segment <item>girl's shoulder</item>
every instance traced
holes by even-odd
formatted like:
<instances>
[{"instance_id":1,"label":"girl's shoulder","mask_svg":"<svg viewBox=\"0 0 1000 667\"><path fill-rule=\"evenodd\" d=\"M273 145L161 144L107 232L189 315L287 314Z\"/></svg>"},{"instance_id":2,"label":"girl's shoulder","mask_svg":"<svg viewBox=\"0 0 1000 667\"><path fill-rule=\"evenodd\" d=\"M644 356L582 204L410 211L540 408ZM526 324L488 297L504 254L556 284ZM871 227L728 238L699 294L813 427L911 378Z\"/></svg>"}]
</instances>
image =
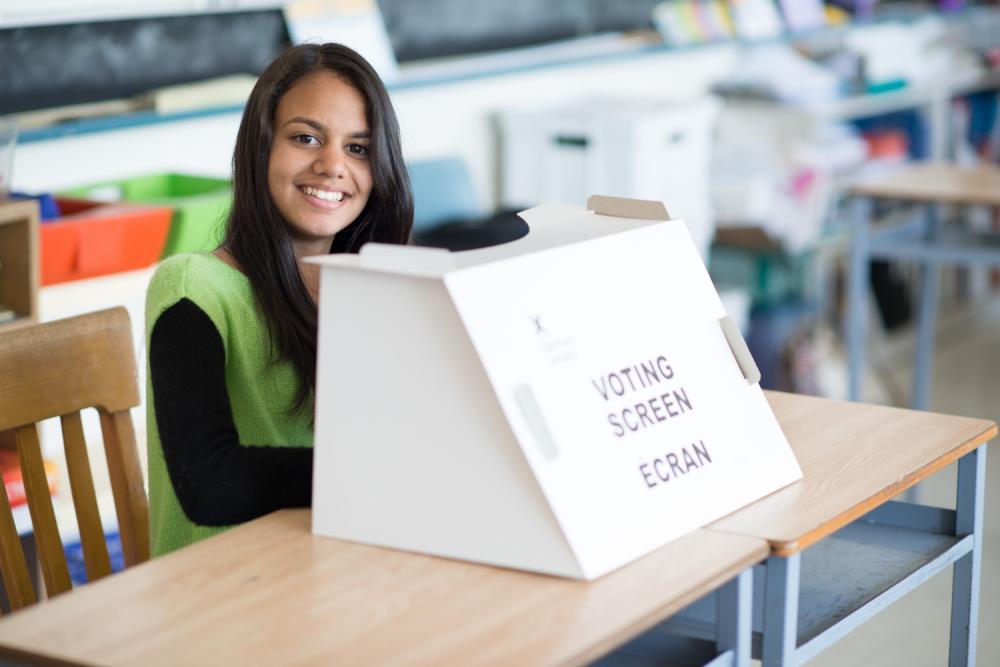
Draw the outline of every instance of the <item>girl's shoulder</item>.
<instances>
[{"instance_id":1,"label":"girl's shoulder","mask_svg":"<svg viewBox=\"0 0 1000 667\"><path fill-rule=\"evenodd\" d=\"M213 253L183 253L170 256L160 262L154 274L154 279L182 279L186 276L191 277L221 278L230 273L239 273L239 271Z\"/></svg>"},{"instance_id":2,"label":"girl's shoulder","mask_svg":"<svg viewBox=\"0 0 1000 667\"><path fill-rule=\"evenodd\" d=\"M155 319L159 313L182 299L189 299L211 316L236 304L253 298L249 282L244 274L211 253L186 253L168 257L159 264L152 277L147 291L146 302L147 318Z\"/></svg>"},{"instance_id":3,"label":"girl's shoulder","mask_svg":"<svg viewBox=\"0 0 1000 667\"><path fill-rule=\"evenodd\" d=\"M171 256L160 262L151 279L151 286L161 286L167 288L178 288L186 290L203 286L209 286L223 288L242 288L248 285L248 280L243 273L213 253L185 253Z\"/></svg>"}]
</instances>

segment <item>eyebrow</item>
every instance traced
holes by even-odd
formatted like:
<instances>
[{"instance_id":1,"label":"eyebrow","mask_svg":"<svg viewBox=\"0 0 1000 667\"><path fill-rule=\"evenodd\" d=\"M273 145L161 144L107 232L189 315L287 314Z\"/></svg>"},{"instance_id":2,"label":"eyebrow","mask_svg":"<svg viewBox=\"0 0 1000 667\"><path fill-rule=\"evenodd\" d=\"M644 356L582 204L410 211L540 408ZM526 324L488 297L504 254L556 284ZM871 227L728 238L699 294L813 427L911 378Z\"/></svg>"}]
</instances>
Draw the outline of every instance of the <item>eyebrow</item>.
<instances>
[{"instance_id":1,"label":"eyebrow","mask_svg":"<svg viewBox=\"0 0 1000 667\"><path fill-rule=\"evenodd\" d=\"M286 126L295 123L300 123L305 124L321 132L325 132L326 128L320 123L312 119L305 117L298 116L290 119L284 125ZM349 138L366 139L371 139L371 132L367 130L350 133Z\"/></svg>"}]
</instances>

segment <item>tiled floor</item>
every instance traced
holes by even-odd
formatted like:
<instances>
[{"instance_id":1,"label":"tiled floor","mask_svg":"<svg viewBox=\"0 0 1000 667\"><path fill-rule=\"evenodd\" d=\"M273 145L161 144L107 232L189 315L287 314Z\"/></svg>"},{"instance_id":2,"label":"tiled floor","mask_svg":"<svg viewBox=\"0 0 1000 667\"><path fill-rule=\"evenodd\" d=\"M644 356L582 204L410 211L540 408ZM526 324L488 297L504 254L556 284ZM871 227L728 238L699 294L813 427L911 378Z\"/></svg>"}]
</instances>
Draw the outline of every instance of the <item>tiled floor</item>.
<instances>
[{"instance_id":1,"label":"tiled floor","mask_svg":"<svg viewBox=\"0 0 1000 667\"><path fill-rule=\"evenodd\" d=\"M809 664L824 667L855 665L867 667L894 666L918 667L946 665L951 586L950 567L823 653ZM931 410L938 412L989 418L1000 421L1000 304L1000 299L965 309L941 322L935 362L935 377ZM983 666L1000 665L1000 447L997 439L987 455L984 550L981 586L977 664ZM920 501L935 505L954 507L955 470L953 466L921 485ZM911 343L905 334L887 342L885 358L896 371L898 382L908 387Z\"/></svg>"}]
</instances>

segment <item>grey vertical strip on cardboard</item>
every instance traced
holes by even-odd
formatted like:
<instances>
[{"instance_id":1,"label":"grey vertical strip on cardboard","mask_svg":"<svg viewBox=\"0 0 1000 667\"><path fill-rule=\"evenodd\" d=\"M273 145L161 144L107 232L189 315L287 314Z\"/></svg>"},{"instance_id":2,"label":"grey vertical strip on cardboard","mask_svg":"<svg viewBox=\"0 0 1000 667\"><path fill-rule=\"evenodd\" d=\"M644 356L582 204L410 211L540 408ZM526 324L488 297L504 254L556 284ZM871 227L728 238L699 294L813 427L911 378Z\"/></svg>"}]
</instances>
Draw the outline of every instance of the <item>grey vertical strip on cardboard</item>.
<instances>
[{"instance_id":1,"label":"grey vertical strip on cardboard","mask_svg":"<svg viewBox=\"0 0 1000 667\"><path fill-rule=\"evenodd\" d=\"M719 319L722 329L733 355L744 376L750 384L758 384L761 378L761 374L739 329L735 322L728 315Z\"/></svg>"},{"instance_id":2,"label":"grey vertical strip on cardboard","mask_svg":"<svg viewBox=\"0 0 1000 667\"><path fill-rule=\"evenodd\" d=\"M532 390L527 384L519 384L514 387L514 399L532 433L536 444L546 461L550 462L558 458L559 452Z\"/></svg>"}]
</instances>

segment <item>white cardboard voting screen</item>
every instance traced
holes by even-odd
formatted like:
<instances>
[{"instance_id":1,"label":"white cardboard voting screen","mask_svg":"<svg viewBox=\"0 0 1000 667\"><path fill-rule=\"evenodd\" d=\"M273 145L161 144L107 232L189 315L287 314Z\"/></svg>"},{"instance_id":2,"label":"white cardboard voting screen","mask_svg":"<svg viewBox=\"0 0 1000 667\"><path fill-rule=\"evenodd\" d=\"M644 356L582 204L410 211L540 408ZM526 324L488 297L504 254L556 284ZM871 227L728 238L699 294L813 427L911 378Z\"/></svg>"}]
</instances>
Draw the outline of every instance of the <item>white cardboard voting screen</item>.
<instances>
[{"instance_id":1,"label":"white cardboard voting screen","mask_svg":"<svg viewBox=\"0 0 1000 667\"><path fill-rule=\"evenodd\" d=\"M683 222L636 219L634 201L610 202L617 217L562 205L541 206L522 214L532 229L525 238L502 246L459 253L408 247L367 246L360 256L333 256L310 260L322 265L316 417L313 531L320 535L577 578L594 579L802 477L800 470L759 386L745 380L720 325L723 307ZM644 211L640 215L666 218L661 206Z\"/></svg>"}]
</instances>

